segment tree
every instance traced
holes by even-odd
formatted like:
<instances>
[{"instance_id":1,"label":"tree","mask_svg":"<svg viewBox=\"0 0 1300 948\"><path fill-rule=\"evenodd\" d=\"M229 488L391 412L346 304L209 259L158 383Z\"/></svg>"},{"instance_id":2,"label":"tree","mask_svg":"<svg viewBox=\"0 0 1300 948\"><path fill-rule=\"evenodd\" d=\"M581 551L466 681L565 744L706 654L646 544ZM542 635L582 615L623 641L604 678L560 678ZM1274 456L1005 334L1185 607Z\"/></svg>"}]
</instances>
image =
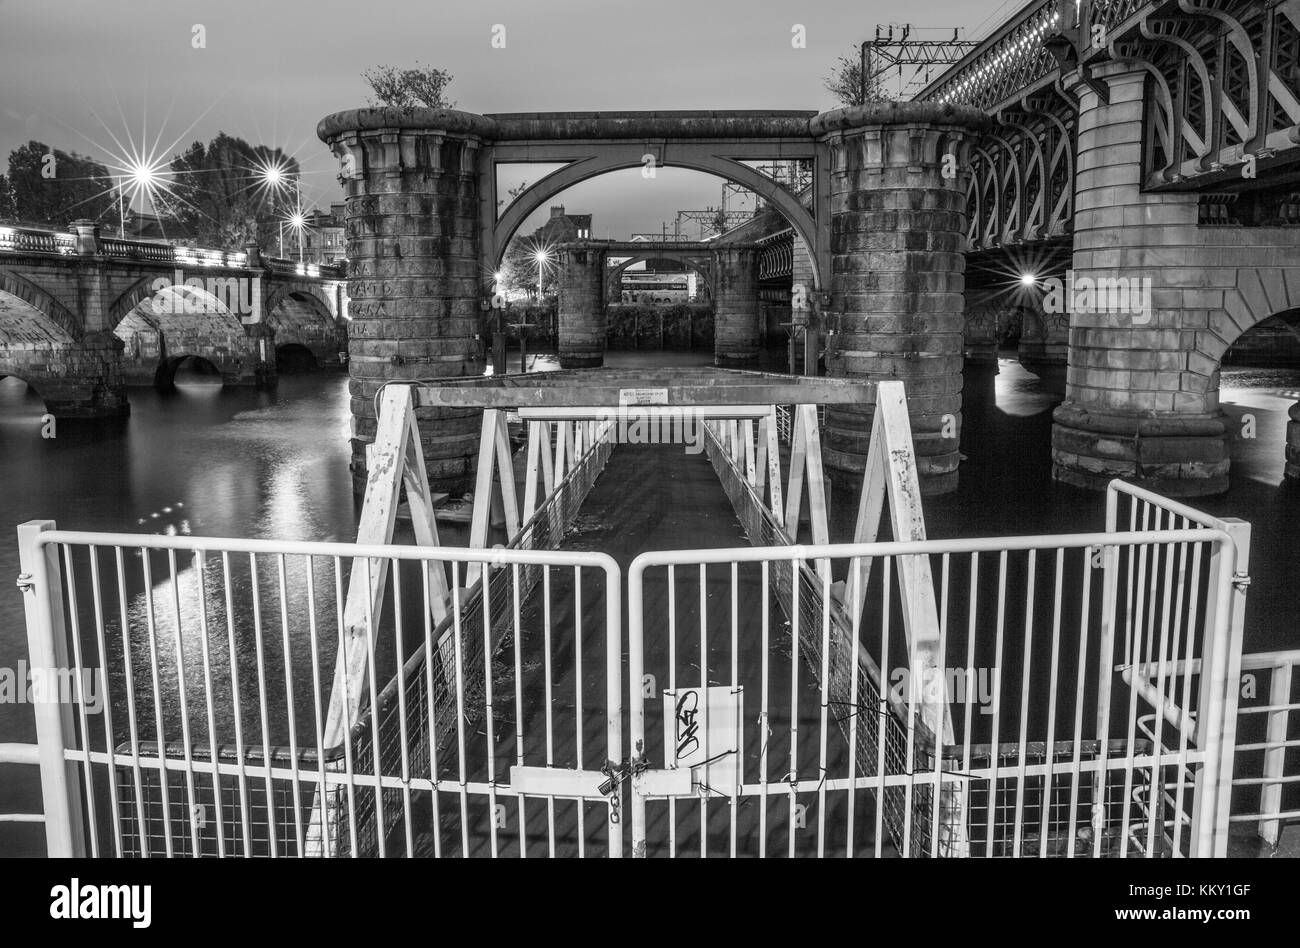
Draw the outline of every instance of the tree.
<instances>
[{"instance_id":1,"label":"tree","mask_svg":"<svg viewBox=\"0 0 1300 948\"><path fill-rule=\"evenodd\" d=\"M0 221L16 221L16 208L13 195L6 176L0 174Z\"/></svg>"},{"instance_id":2,"label":"tree","mask_svg":"<svg viewBox=\"0 0 1300 948\"><path fill-rule=\"evenodd\" d=\"M431 67L421 67L418 62L414 68L402 69L385 65L374 67L361 74L370 86L373 94L370 101L372 105L393 107L409 111L420 105L436 109L454 109L455 103L446 98L445 93L453 78L449 72Z\"/></svg>"},{"instance_id":3,"label":"tree","mask_svg":"<svg viewBox=\"0 0 1300 948\"><path fill-rule=\"evenodd\" d=\"M506 189L508 198L499 198L496 205L500 208L508 203L512 202L528 189L529 185L526 180L513 188Z\"/></svg>"},{"instance_id":4,"label":"tree","mask_svg":"<svg viewBox=\"0 0 1300 948\"><path fill-rule=\"evenodd\" d=\"M719 207L708 225L710 234L716 236L723 234L728 230L728 219L726 211L723 207Z\"/></svg>"},{"instance_id":5,"label":"tree","mask_svg":"<svg viewBox=\"0 0 1300 948\"><path fill-rule=\"evenodd\" d=\"M83 218L98 219L115 207L114 180L106 167L86 157L51 148L40 142L30 141L9 154L8 183L0 197L0 214L31 225L63 229L73 220ZM5 193L11 209L7 214L2 210L6 201Z\"/></svg>"},{"instance_id":6,"label":"tree","mask_svg":"<svg viewBox=\"0 0 1300 948\"><path fill-rule=\"evenodd\" d=\"M841 106L856 106L891 100L879 76L870 77L864 87L861 55L859 48L854 48L853 54L839 57L832 71L824 80L824 87L834 95Z\"/></svg>"},{"instance_id":7,"label":"tree","mask_svg":"<svg viewBox=\"0 0 1300 948\"><path fill-rule=\"evenodd\" d=\"M276 246L280 222L297 204L296 191L299 167L296 161L279 150L257 145L221 132L206 146L197 141L171 162L171 193L158 210L181 232L192 237L202 246L233 248L256 242L261 250L269 251ZM257 170L271 167L284 168L284 182L278 190L259 178Z\"/></svg>"}]
</instances>

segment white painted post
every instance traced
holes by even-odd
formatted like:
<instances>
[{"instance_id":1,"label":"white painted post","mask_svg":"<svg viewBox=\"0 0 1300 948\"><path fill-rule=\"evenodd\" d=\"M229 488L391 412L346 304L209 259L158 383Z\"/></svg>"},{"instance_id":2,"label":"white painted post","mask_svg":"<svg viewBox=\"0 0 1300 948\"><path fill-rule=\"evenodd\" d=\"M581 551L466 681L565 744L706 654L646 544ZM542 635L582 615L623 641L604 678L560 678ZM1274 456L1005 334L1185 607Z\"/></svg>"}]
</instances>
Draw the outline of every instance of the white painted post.
<instances>
[{"instance_id":1,"label":"white painted post","mask_svg":"<svg viewBox=\"0 0 1300 948\"><path fill-rule=\"evenodd\" d=\"M412 393L409 385L393 384L383 388L375 439L368 463L368 476L357 539L358 545L389 545L393 537L398 499L407 453L408 440L414 431ZM366 680L369 635L373 634L366 615L377 620L382 612L382 600L389 564L388 558L373 559L370 566L370 587L366 588L366 571L360 560L354 562L350 576L344 615L346 634L345 648L338 654L325 732L324 747L338 747L347 736L344 732L344 701L348 702L352 722L360 715L361 692Z\"/></svg>"},{"instance_id":2,"label":"white painted post","mask_svg":"<svg viewBox=\"0 0 1300 948\"><path fill-rule=\"evenodd\" d=\"M1220 523L1232 539L1236 554L1233 570L1229 620L1226 624L1228 635L1223 701L1222 742L1213 853L1216 858L1226 857L1230 822L1230 806L1235 753L1246 601L1249 579L1251 524L1236 518L1223 518Z\"/></svg>"},{"instance_id":3,"label":"white painted post","mask_svg":"<svg viewBox=\"0 0 1300 948\"><path fill-rule=\"evenodd\" d=\"M1269 747L1265 752L1262 775L1265 781L1277 779L1276 783L1264 783L1261 787L1260 813L1263 817L1258 824L1258 835L1276 850L1279 841L1280 823L1277 814L1281 812L1284 768L1287 749L1285 745L1290 712L1284 707L1267 713L1267 724L1265 740ZM1293 665L1289 662L1282 662L1273 669L1270 683L1269 704L1276 706L1290 704L1291 698Z\"/></svg>"},{"instance_id":4,"label":"white painted post","mask_svg":"<svg viewBox=\"0 0 1300 948\"><path fill-rule=\"evenodd\" d=\"M47 852L50 857L85 857L85 841L82 823L82 799L76 764L65 759L65 751L73 748L74 724L72 706L56 693L33 703L38 745ZM18 526L19 558L28 640L30 673L49 683L67 679L61 671L68 667L66 633L57 545L39 545L39 534L57 529L54 521L29 521Z\"/></svg>"},{"instance_id":5,"label":"white painted post","mask_svg":"<svg viewBox=\"0 0 1300 948\"><path fill-rule=\"evenodd\" d=\"M784 522L784 511L785 507L782 489L782 475L780 465L779 436L776 406L772 406L765 420L764 449L768 474L770 507L774 519L779 523Z\"/></svg>"}]
</instances>

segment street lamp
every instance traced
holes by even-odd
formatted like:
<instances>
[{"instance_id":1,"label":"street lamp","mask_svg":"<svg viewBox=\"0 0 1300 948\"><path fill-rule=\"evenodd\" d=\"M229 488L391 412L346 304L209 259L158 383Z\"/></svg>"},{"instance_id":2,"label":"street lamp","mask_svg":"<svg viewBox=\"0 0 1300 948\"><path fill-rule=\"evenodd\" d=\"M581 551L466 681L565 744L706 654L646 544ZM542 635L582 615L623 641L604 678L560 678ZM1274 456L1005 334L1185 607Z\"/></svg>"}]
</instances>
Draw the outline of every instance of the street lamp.
<instances>
[{"instance_id":1,"label":"street lamp","mask_svg":"<svg viewBox=\"0 0 1300 948\"><path fill-rule=\"evenodd\" d=\"M540 249L534 254L538 265L538 300L541 301L543 294L544 268L550 257L549 253L544 249Z\"/></svg>"},{"instance_id":2,"label":"street lamp","mask_svg":"<svg viewBox=\"0 0 1300 948\"><path fill-rule=\"evenodd\" d=\"M136 193L149 193L158 180L158 172L152 165L142 162L132 162L123 175L118 176L119 233L121 238L125 240L125 207L124 194L129 182L134 189L133 200Z\"/></svg>"},{"instance_id":3,"label":"street lamp","mask_svg":"<svg viewBox=\"0 0 1300 948\"><path fill-rule=\"evenodd\" d=\"M292 184L295 210L288 221L292 226L301 228L305 222L301 208L301 196L296 178L290 175L288 166L281 161L263 163L254 169L255 176L261 179L267 191L278 197L288 190ZM284 219L279 219L278 224L279 257L283 259L285 255L284 246ZM300 261L301 259L301 236L300 238Z\"/></svg>"},{"instance_id":4,"label":"street lamp","mask_svg":"<svg viewBox=\"0 0 1300 948\"><path fill-rule=\"evenodd\" d=\"M294 228L297 233L298 243L298 253L299 263L303 262L303 236L306 226L306 219L300 207L289 218L290 225Z\"/></svg>"}]
</instances>

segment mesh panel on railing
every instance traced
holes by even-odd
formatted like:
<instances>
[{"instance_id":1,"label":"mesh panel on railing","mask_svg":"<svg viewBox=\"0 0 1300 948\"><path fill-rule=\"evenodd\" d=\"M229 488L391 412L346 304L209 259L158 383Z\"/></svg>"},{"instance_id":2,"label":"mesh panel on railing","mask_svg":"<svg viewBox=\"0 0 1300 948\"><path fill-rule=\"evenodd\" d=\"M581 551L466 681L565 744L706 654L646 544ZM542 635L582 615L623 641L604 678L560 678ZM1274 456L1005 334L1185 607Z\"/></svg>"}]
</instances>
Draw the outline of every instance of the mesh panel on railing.
<instances>
[{"instance_id":1,"label":"mesh panel on railing","mask_svg":"<svg viewBox=\"0 0 1300 948\"><path fill-rule=\"evenodd\" d=\"M869 712L843 716L839 722L846 741L852 740L851 728L856 728L856 765L863 776L877 776L883 730L885 775L933 771L932 744L919 720L915 722L913 767L908 764L908 724L882 694L879 672L869 659L853 668L852 627L840 604L832 600L829 610L831 626L830 681L824 685L830 700L847 705L852 693L853 675L857 675L858 707ZM756 547L787 546L791 541L710 431L706 442L708 455L750 543ZM930 786L896 786L885 788L878 803L883 811L883 822L896 846L916 857L930 854L933 808ZM826 610L822 578L805 562L799 562L799 624L801 649L814 675L820 675L823 614ZM790 561L775 560L770 564L773 590L784 613L793 621L793 590ZM947 826L949 809L958 804L956 789L946 789L941 798L940 822ZM948 855L949 834L941 830L939 854Z\"/></svg>"},{"instance_id":2,"label":"mesh panel on railing","mask_svg":"<svg viewBox=\"0 0 1300 948\"><path fill-rule=\"evenodd\" d=\"M971 747L971 772L967 795L967 827L972 855L995 857L1091 857L1095 849L1094 835L1099 824L1101 857L1144 856L1146 845L1145 827L1153 798L1159 808L1164 794L1152 794L1151 770L1135 768L1128 798L1123 795L1126 779L1125 769L1106 769L1106 805L1096 826L1092 821L1095 775L1071 770L1072 761L1090 762L1098 760L1098 741L1081 741L1077 754L1072 742L1057 742L1050 757L1051 773L1018 775L1020 766L1039 767L1050 763L1045 743L1027 743L1022 761L1019 745L1001 744L996 762L991 760L991 747ZM945 756L955 768L961 767L961 748L945 748ZM1113 741L1109 753L1120 758L1128 751L1124 741ZM1134 754L1150 754L1152 745L1141 740L1134 745ZM1160 850L1166 845L1163 835L1156 835L1155 846ZM1121 831L1126 821L1132 829L1126 840ZM998 775L991 780L987 772L995 766ZM996 785L990 805L990 782Z\"/></svg>"},{"instance_id":3,"label":"mesh panel on railing","mask_svg":"<svg viewBox=\"0 0 1300 948\"><path fill-rule=\"evenodd\" d=\"M297 763L301 774L296 793L292 778L272 778L269 782L258 774L219 773L214 789L212 775L196 771L191 778L185 769L168 768L164 795L157 766L140 766L138 795L135 767L119 763L115 769L119 804L119 826L122 836L122 854L127 857L165 856L169 845L173 856L302 856L298 846L299 830L306 838L306 822L314 793L318 763L315 751L300 752ZM288 748L273 748L272 767L288 769L293 765ZM218 762L227 768L240 762L234 746L218 747ZM247 748L242 763L248 768L260 768L264 760L262 748ZM139 757L145 765L158 759L157 743L145 742L139 745ZM210 760L210 749L197 745L191 749L191 760L200 764ZM185 759L183 746L168 744L164 756L169 762ZM128 742L117 747L118 760L133 753ZM334 786L330 792L336 796L344 789Z\"/></svg>"}]
</instances>

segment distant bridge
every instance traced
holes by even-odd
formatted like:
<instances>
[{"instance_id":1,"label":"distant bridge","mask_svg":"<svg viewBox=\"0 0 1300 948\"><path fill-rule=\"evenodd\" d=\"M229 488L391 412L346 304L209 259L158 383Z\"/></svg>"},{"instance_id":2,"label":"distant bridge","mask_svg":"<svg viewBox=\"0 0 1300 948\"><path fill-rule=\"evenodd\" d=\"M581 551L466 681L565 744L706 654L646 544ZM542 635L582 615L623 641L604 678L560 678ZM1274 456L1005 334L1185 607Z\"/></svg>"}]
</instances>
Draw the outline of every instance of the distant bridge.
<instances>
[{"instance_id":1,"label":"distant bridge","mask_svg":"<svg viewBox=\"0 0 1300 948\"><path fill-rule=\"evenodd\" d=\"M0 226L0 375L21 378L40 394L55 417L105 417L129 411L124 389L127 384L171 385L178 367L188 359L204 359L218 370L226 384L268 385L276 378L276 351L308 351L316 361L336 364L346 345L347 294L342 268L261 257L254 245L239 251L204 250L101 236L98 224L78 220L67 233Z\"/></svg>"}]
</instances>

